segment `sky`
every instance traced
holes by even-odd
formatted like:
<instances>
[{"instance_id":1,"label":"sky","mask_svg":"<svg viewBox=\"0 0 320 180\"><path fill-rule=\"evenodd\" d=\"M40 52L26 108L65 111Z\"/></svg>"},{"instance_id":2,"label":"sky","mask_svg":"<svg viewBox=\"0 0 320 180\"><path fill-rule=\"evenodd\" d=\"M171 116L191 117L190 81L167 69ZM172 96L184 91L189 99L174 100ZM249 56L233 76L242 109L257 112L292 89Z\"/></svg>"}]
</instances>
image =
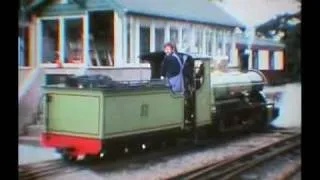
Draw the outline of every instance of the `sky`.
<instances>
[{"instance_id":1,"label":"sky","mask_svg":"<svg viewBox=\"0 0 320 180\"><path fill-rule=\"evenodd\" d=\"M294 0L224 0L223 3L223 7L229 12L230 12L241 21L249 26L253 26L258 25L265 22L274 17L277 15L284 13L294 13L298 11L299 11L299 4Z\"/></svg>"}]
</instances>

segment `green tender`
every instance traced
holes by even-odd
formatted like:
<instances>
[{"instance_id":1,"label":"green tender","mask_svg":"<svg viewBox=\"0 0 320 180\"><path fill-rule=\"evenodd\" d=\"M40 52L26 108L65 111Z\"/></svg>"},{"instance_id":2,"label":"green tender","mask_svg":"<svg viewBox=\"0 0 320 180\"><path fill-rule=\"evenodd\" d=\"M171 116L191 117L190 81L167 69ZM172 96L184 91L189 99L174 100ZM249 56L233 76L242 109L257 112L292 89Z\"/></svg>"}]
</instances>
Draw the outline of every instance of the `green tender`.
<instances>
[{"instance_id":1,"label":"green tender","mask_svg":"<svg viewBox=\"0 0 320 180\"><path fill-rule=\"evenodd\" d=\"M49 99L46 95L45 107L46 127L47 132L76 136L83 137L87 137L105 139L149 132L173 128L183 128L184 112L184 99L180 96L175 96L170 93L168 89L162 89L158 90L152 89L146 89L135 91L106 91L102 89L87 89L67 88L45 87L45 93L49 95Z\"/></svg>"}]
</instances>

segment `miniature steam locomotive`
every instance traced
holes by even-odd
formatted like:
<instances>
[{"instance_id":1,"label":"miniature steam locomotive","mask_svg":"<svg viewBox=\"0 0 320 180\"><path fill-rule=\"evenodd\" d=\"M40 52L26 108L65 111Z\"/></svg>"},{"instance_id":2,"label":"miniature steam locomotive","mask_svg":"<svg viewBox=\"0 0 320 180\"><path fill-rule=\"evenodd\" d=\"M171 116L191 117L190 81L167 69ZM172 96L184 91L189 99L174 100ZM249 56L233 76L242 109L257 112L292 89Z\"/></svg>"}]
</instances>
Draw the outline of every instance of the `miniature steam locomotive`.
<instances>
[{"instance_id":1,"label":"miniature steam locomotive","mask_svg":"<svg viewBox=\"0 0 320 180\"><path fill-rule=\"evenodd\" d=\"M56 148L64 157L73 159L89 155L98 156L108 155L109 150L114 148L123 149L137 145L159 143L163 141L171 141L180 137L198 138L199 134L213 135L217 133L231 132L243 130L257 130L265 127L278 116L279 110L272 104L267 102L262 91L266 81L265 77L259 71L235 72L225 72L217 71L210 58L199 58L184 54L187 58L186 68L189 74L185 76L186 93L184 95L175 93L170 90L165 80L160 80L159 68L164 55L160 53L152 53L140 58L151 63L151 80L147 81L124 82L114 81L110 78L99 77L94 81L89 79L93 76L79 77L70 77L65 87L51 86L44 86L45 94L45 130L41 137L43 146Z\"/></svg>"}]
</instances>

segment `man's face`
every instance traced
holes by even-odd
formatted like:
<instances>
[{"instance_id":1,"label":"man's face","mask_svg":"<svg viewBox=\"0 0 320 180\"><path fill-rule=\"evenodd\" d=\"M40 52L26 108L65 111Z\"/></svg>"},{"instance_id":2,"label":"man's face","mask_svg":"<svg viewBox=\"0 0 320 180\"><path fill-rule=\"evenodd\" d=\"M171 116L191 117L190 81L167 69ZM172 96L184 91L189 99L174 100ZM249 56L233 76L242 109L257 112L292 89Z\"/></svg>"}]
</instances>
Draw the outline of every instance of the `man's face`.
<instances>
[{"instance_id":1,"label":"man's face","mask_svg":"<svg viewBox=\"0 0 320 180\"><path fill-rule=\"evenodd\" d=\"M170 46L166 46L164 49L164 51L166 55L170 55L173 51L173 50Z\"/></svg>"}]
</instances>

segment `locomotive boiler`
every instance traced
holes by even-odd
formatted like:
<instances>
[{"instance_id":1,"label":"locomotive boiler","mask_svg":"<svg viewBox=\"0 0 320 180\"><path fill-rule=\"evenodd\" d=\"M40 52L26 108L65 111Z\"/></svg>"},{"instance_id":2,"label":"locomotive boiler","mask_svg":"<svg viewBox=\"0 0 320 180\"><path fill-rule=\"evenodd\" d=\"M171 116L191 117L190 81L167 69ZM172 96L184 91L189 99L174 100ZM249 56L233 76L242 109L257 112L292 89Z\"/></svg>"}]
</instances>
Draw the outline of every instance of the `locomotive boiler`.
<instances>
[{"instance_id":1,"label":"locomotive boiler","mask_svg":"<svg viewBox=\"0 0 320 180\"><path fill-rule=\"evenodd\" d=\"M211 87L214 93L214 97L217 99L226 99L231 98L234 96L241 95L244 93L250 93L255 91L257 92L262 91L264 86L266 82L265 77L258 71L249 71L245 73L239 72L231 72L227 73L227 72L220 74L212 73L211 76Z\"/></svg>"},{"instance_id":2,"label":"locomotive boiler","mask_svg":"<svg viewBox=\"0 0 320 180\"><path fill-rule=\"evenodd\" d=\"M184 66L185 94L173 93L165 80L160 80L160 69L164 53L158 52L139 57L151 64L151 79L147 81L126 82L122 81L114 81L110 78L99 76L70 77L65 86L44 86L45 98L45 131L42 135L41 139L44 146L56 148L65 158L72 159L89 155L96 156L108 155L111 149L122 150L139 147L143 144L152 146L164 142L171 142L181 137L199 138L200 135L211 136L217 133L230 132L243 130L248 131L264 128L277 116L279 110L265 100L262 90L266 80L259 71L237 72L220 72L216 67L212 67L212 57L193 57L187 54L179 54L185 61Z\"/></svg>"}]
</instances>

